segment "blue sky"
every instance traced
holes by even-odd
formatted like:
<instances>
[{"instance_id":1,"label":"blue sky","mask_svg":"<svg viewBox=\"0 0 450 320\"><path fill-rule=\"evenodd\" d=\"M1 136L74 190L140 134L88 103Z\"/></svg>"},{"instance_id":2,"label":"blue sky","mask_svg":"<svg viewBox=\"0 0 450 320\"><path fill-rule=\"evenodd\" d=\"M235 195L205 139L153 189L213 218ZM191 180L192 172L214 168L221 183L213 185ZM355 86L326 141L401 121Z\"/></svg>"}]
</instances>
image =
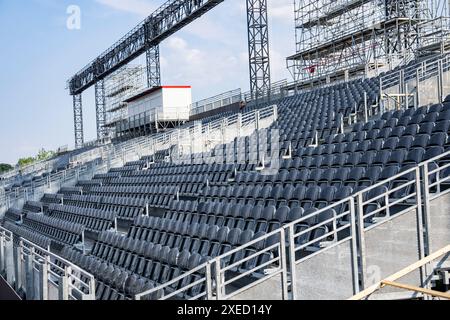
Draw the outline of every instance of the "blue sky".
<instances>
[{"instance_id":1,"label":"blue sky","mask_svg":"<svg viewBox=\"0 0 450 320\"><path fill-rule=\"evenodd\" d=\"M66 145L73 148L73 119L72 100L66 88L66 80L125 34L166 0L0 0L0 38L2 42L0 53L0 162L15 163L19 157L34 155L43 147L50 150ZM201 99L229 90L240 88L248 91L248 63L245 0L226 0L206 15L174 35L161 44L162 83L166 85L193 85L193 100ZM285 57L295 52L293 0L268 0L269 5L272 68L272 81L291 78L286 68ZM95 139L95 108L92 87L83 94L85 141ZM69 5L77 5L81 10L81 30L69 30L66 26L68 15L66 11Z\"/></svg>"}]
</instances>

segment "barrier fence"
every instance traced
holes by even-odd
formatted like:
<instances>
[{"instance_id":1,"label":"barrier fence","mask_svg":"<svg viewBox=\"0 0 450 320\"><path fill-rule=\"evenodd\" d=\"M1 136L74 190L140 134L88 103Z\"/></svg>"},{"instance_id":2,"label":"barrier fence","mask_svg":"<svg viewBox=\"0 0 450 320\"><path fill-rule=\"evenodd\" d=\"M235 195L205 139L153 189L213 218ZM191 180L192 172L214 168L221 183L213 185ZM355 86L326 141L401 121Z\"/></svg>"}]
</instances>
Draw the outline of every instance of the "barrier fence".
<instances>
[{"instance_id":1,"label":"barrier fence","mask_svg":"<svg viewBox=\"0 0 450 320\"><path fill-rule=\"evenodd\" d=\"M123 166L128 162L138 160L145 156L151 156L162 150L167 150L174 146L181 146L188 140L189 148L185 148L184 153L192 161L191 157L192 153L203 153L208 152L217 145L232 141L235 137L248 135L252 132L268 126L278 118L277 106L273 105L257 110L241 114L234 115L228 118L221 119L204 124L200 124L200 128L195 123L149 137L142 137L115 145L103 146L71 159L77 166L53 174L38 182L32 182L31 186L18 188L8 192L0 192L0 213L21 202L25 202L29 200L38 201L47 192L51 191L56 192L65 184L70 183L75 184L80 178L91 179L96 173L106 173L111 168ZM175 159L180 159L179 155L175 155Z\"/></svg>"},{"instance_id":2,"label":"barrier fence","mask_svg":"<svg viewBox=\"0 0 450 320\"><path fill-rule=\"evenodd\" d=\"M13 236L12 232L0 227L0 274L6 274L6 281L18 292L26 292L26 296L27 300L95 300L95 280L93 276L70 262L50 252L48 248L42 248L25 239Z\"/></svg>"},{"instance_id":3,"label":"barrier fence","mask_svg":"<svg viewBox=\"0 0 450 320\"><path fill-rule=\"evenodd\" d=\"M334 276L337 271L346 270L349 275L339 275L341 282L336 296L328 296L329 299L344 299L356 294L371 285L369 281L367 260L375 255L375 250L386 250L365 243L373 240L373 231L400 217L414 217L415 222L413 230L408 236L414 235L417 245L416 249L412 243L407 243L419 257L406 257L413 262L429 254L431 226L427 223L430 213L430 201L450 192L450 162L445 161L450 158L450 151L358 192L350 197L342 200L286 225L279 229L232 250L165 284L147 292L137 295L136 300L145 299L159 293L162 299L174 299L197 298L224 300L236 297L249 297L254 289L254 298L258 298L258 294L270 299L302 299L309 298L308 286L312 284L302 278L305 272L315 273L314 282L320 282L317 263L314 270L309 270L308 263L331 254L330 265L319 265L323 273L328 273ZM260 285L271 281L270 292L260 290ZM424 283L427 276L425 268L421 268L420 282ZM197 286L195 296L191 296L191 288ZM334 250L339 250L339 257L332 255ZM198 277L196 284L189 282L194 277ZM341 266L332 265L342 263L343 256L346 263Z\"/></svg>"},{"instance_id":4,"label":"barrier fence","mask_svg":"<svg viewBox=\"0 0 450 320\"><path fill-rule=\"evenodd\" d=\"M381 104L384 110L407 108L411 106L416 107L436 103L443 101L445 93L450 91L450 55L446 54L439 57L434 57L416 64L389 73L380 78Z\"/></svg>"}]
</instances>

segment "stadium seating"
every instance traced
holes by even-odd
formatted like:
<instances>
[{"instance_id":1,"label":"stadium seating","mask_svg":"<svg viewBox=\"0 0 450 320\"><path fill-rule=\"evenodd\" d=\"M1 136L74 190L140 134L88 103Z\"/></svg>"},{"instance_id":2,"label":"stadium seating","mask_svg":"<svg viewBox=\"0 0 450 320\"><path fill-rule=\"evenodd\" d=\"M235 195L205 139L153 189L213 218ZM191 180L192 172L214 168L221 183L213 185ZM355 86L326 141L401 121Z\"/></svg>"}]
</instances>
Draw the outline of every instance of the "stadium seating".
<instances>
[{"instance_id":1,"label":"stadium seating","mask_svg":"<svg viewBox=\"0 0 450 320\"><path fill-rule=\"evenodd\" d=\"M367 122L359 122L348 125L364 104L376 104L379 92L378 78L349 82L288 97L279 102L279 117L266 135L253 134L216 147L215 151L233 155L234 163L217 163L185 164L161 162L169 154L163 150L152 158L156 163L149 165L146 157L111 170L107 173L95 175L91 181L79 181L75 187L61 189L57 195L45 194L40 203L27 202L23 211L11 210L7 213L5 226L17 235L38 243L56 243L63 246L60 255L95 275L97 283L96 299L120 300L133 298L136 294L163 284L207 261L255 240L290 222L296 221L370 186L405 171L450 149L450 103L391 111L373 117ZM334 226L323 223L331 217L345 213L347 208L343 204L303 222L299 231L317 225L323 226L298 238L298 244L307 243L326 234ZM263 147L282 159L276 175L258 171L259 152ZM92 250L86 255L72 247L80 241L85 229L95 234ZM267 253L234 268L233 272L245 272L271 259L271 252ZM261 250L267 243L259 242L230 256L230 262L237 261ZM114 231L116 219L127 222L130 226L126 235ZM194 297L203 289L199 284L176 298L184 299ZM384 200L380 198L364 207L366 214L381 208ZM396 190L394 197L399 199L413 192L410 186ZM367 201L386 191L386 186L380 186L367 195ZM279 146L271 142L274 128L279 131ZM174 291L186 284L180 281L165 289ZM374 218L385 216L384 211L378 213L364 222L370 224ZM403 176L392 183L397 185L411 177ZM259 278L264 270L251 273L249 277ZM338 224L348 224L348 217L343 215ZM304 250L312 252L317 249L318 243ZM163 292L159 292L149 299L157 299ZM192 280L199 278L201 274L192 274ZM206 155L193 155L192 158L202 157ZM14 225L22 219L24 224ZM328 238L323 242L338 239ZM202 121L212 121L213 117Z\"/></svg>"}]
</instances>

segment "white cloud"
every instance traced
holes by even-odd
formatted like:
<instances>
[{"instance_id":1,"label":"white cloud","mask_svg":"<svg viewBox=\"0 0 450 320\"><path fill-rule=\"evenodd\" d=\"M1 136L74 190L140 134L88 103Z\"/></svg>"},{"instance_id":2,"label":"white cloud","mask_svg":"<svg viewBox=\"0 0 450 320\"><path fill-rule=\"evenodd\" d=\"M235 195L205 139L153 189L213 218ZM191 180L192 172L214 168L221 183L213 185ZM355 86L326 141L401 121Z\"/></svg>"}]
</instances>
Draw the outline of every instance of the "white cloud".
<instances>
[{"instance_id":1,"label":"white cloud","mask_svg":"<svg viewBox=\"0 0 450 320\"><path fill-rule=\"evenodd\" d=\"M161 56L162 78L163 83L167 85L179 85L188 84L193 86L194 99L207 97L222 92L240 87L245 91L249 88L246 7L245 0L227 0L209 13L198 19L164 41L161 45ZM294 15L293 0L268 0L268 6L270 37L271 46L270 50L272 82L291 77L286 69L286 62L285 57L294 53L295 48L294 35ZM150 2L158 5L163 1L125 0L95 0L112 8L136 14L151 10Z\"/></svg>"},{"instance_id":2,"label":"white cloud","mask_svg":"<svg viewBox=\"0 0 450 320\"><path fill-rule=\"evenodd\" d=\"M240 58L239 53L224 47L208 46L192 47L185 39L178 36L173 36L166 41L162 51L165 60L161 61L163 70L162 78L164 83L176 85L188 84L193 86L195 95L201 98L221 92L238 88L246 77L245 61Z\"/></svg>"},{"instance_id":3,"label":"white cloud","mask_svg":"<svg viewBox=\"0 0 450 320\"><path fill-rule=\"evenodd\" d=\"M294 19L294 6L292 0L289 0L289 2L289 4L284 2L288 2L288 1L282 0L284 1L269 1L268 4L269 8L268 9L269 16L278 22L280 22L292 24Z\"/></svg>"},{"instance_id":4,"label":"white cloud","mask_svg":"<svg viewBox=\"0 0 450 320\"><path fill-rule=\"evenodd\" d=\"M145 17L149 15L156 9L156 5L152 4L148 1L144 0L95 0L99 3L117 10L131 13L136 14L140 16Z\"/></svg>"},{"instance_id":5,"label":"white cloud","mask_svg":"<svg viewBox=\"0 0 450 320\"><path fill-rule=\"evenodd\" d=\"M292 23L294 19L294 0L268 0L267 4L268 6L268 13L269 19L274 19L278 22L288 23ZM246 12L247 9L245 1L241 1L240 3L236 4L236 8L242 12Z\"/></svg>"}]
</instances>

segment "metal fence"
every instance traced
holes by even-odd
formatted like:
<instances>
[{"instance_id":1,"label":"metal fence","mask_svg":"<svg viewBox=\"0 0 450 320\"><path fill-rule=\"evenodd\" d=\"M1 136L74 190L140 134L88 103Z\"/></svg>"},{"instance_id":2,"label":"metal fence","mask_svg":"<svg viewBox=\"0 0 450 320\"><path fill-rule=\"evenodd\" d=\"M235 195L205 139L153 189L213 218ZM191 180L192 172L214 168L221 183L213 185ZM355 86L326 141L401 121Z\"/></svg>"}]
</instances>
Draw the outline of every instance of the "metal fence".
<instances>
[{"instance_id":1,"label":"metal fence","mask_svg":"<svg viewBox=\"0 0 450 320\"><path fill-rule=\"evenodd\" d=\"M52 253L47 249L40 247L25 239L16 237L9 231L0 226L0 273L6 275L6 280L16 291L25 293L27 300L95 300L95 277L68 261Z\"/></svg>"},{"instance_id":2,"label":"metal fence","mask_svg":"<svg viewBox=\"0 0 450 320\"><path fill-rule=\"evenodd\" d=\"M381 77L380 78L381 102L382 110L388 110L406 108L412 106L416 107L435 103L439 103L445 98L444 94L450 91L450 54L431 58L419 63L414 64L390 73Z\"/></svg>"},{"instance_id":3,"label":"metal fence","mask_svg":"<svg viewBox=\"0 0 450 320\"><path fill-rule=\"evenodd\" d=\"M78 166L74 168L70 168L53 174L46 177L46 178L36 182L32 182L29 187L23 187L14 189L8 192L0 192L0 209L6 210L22 201L25 202L29 200L34 201L39 201L44 194L48 192L55 192L67 183L76 183L80 178L85 179L91 179L95 173L106 169L106 165L102 163L92 163Z\"/></svg>"},{"instance_id":4,"label":"metal fence","mask_svg":"<svg viewBox=\"0 0 450 320\"><path fill-rule=\"evenodd\" d=\"M199 101L190 105L189 109L190 111L190 115L192 116L220 108L226 106L236 103L241 102L241 89L235 89L237 90L232 90L210 98Z\"/></svg>"},{"instance_id":5,"label":"metal fence","mask_svg":"<svg viewBox=\"0 0 450 320\"><path fill-rule=\"evenodd\" d=\"M341 278L339 284L341 290L336 290L338 295L330 298L343 299L359 292L371 285L368 275L369 266L365 263L375 255L374 249L366 244L366 240L372 242L373 232L398 218L409 216L416 218L415 226L409 236L414 235L417 249L413 243L406 243L418 256L416 260L424 258L429 252L431 226L427 223L430 213L430 201L450 192L450 163L445 160L450 158L450 151L367 188L349 197L292 222L273 232L230 251L208 262L168 283L149 291L137 295L135 299L143 299L154 296L158 292L162 299L181 299L192 298L213 299L248 298L254 289L254 298L302 299L309 298L308 285L313 285L303 278L309 273L314 276L314 283L321 281L317 274L319 269L324 273ZM319 258L323 258L324 254L331 255L329 266L318 264ZM271 281L270 291L260 289L260 285ZM421 268L421 282L425 281L427 276L425 268ZM189 295L189 290L199 283L195 296ZM199 277L195 285L189 281L194 277ZM334 256L332 252L338 250L338 255ZM311 261L314 269L309 270ZM340 260L345 262L339 267ZM414 257L408 257L413 262ZM320 290L318 284L315 290ZM336 285L336 278L332 285Z\"/></svg>"},{"instance_id":6,"label":"metal fence","mask_svg":"<svg viewBox=\"0 0 450 320\"><path fill-rule=\"evenodd\" d=\"M6 193L0 191L0 213L15 205L19 205L29 200L38 201L47 192L56 192L64 185L68 183L74 184L80 179L91 179L96 173L105 173L111 168L123 166L128 162L138 160L145 156L150 156L159 151L169 149L173 146L184 145L187 139L189 147L184 149L190 159L191 154L207 152L219 144L226 143L237 137L247 135L261 127L266 127L277 119L277 106L273 105L255 111L234 115L224 119L220 119L204 124L200 124L200 130L197 124L191 124L159 134L147 137L142 137L116 144L105 145L71 159L76 163L75 167L55 173L38 182L34 182L28 187L21 187ZM102 160L97 162L92 163L95 159ZM199 141L205 142L199 145ZM207 140L212 143L206 144Z\"/></svg>"}]
</instances>

